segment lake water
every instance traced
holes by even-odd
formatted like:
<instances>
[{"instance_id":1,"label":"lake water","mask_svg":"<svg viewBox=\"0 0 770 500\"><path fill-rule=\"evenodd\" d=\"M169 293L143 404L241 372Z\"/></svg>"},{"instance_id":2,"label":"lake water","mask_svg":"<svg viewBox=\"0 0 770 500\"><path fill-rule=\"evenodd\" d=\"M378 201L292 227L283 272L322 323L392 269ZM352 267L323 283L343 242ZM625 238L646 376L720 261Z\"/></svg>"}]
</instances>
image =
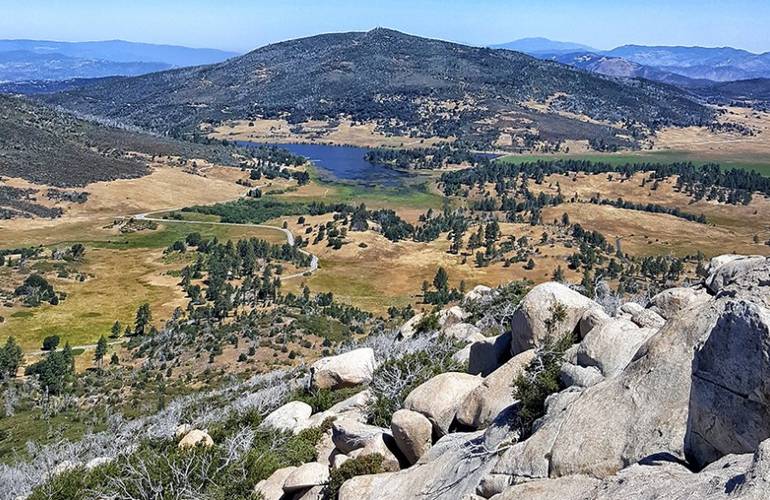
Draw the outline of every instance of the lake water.
<instances>
[{"instance_id":1,"label":"lake water","mask_svg":"<svg viewBox=\"0 0 770 500\"><path fill-rule=\"evenodd\" d=\"M350 181L363 184L392 186L400 184L409 174L370 163L363 158L370 149L350 146L335 146L319 144L260 144L244 142L239 144L246 146L276 146L287 150L293 154L308 158L317 168L322 177L333 180Z\"/></svg>"}]
</instances>

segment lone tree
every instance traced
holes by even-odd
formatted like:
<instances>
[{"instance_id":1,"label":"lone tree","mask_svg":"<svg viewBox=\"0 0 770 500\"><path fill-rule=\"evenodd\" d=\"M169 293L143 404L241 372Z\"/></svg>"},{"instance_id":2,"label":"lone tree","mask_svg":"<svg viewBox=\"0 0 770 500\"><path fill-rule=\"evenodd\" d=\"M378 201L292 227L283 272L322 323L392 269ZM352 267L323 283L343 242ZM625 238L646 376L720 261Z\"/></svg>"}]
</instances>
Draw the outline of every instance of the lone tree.
<instances>
[{"instance_id":1,"label":"lone tree","mask_svg":"<svg viewBox=\"0 0 770 500\"><path fill-rule=\"evenodd\" d=\"M0 350L0 380L14 378L23 359L23 355L21 347L17 344L14 337L9 337L4 346Z\"/></svg>"},{"instance_id":2,"label":"lone tree","mask_svg":"<svg viewBox=\"0 0 770 500\"><path fill-rule=\"evenodd\" d=\"M58 346L60 342L60 337L57 335L54 335L45 337L42 343L42 350L47 351L51 351L55 350Z\"/></svg>"},{"instance_id":3,"label":"lone tree","mask_svg":"<svg viewBox=\"0 0 770 500\"><path fill-rule=\"evenodd\" d=\"M111 328L111 335L109 335L113 338L118 338L121 336L122 330L122 326L120 322L119 321L115 321L115 322Z\"/></svg>"},{"instance_id":4,"label":"lone tree","mask_svg":"<svg viewBox=\"0 0 770 500\"><path fill-rule=\"evenodd\" d=\"M134 335L144 335L146 331L152 320L152 317L150 307L148 303L144 303L137 310L134 328Z\"/></svg>"},{"instance_id":5,"label":"lone tree","mask_svg":"<svg viewBox=\"0 0 770 500\"><path fill-rule=\"evenodd\" d=\"M103 368L103 361L105 354L106 356L108 346L107 339L102 335L99 340L97 344L94 356L94 360L100 370Z\"/></svg>"},{"instance_id":6,"label":"lone tree","mask_svg":"<svg viewBox=\"0 0 770 500\"><path fill-rule=\"evenodd\" d=\"M448 289L448 281L449 279L448 274L443 267L439 267L435 276L433 280L433 284L435 288L439 291L444 291Z\"/></svg>"}]
</instances>

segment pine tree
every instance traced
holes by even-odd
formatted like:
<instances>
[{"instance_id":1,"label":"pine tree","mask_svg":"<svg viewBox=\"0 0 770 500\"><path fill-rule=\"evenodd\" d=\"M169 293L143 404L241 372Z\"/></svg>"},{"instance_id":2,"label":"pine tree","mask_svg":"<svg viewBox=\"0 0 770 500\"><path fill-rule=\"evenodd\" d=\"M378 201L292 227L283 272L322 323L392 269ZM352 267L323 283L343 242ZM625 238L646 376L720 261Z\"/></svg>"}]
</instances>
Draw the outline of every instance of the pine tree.
<instances>
[{"instance_id":1,"label":"pine tree","mask_svg":"<svg viewBox=\"0 0 770 500\"><path fill-rule=\"evenodd\" d=\"M108 346L107 339L102 335L99 340L97 344L94 356L94 360L96 363L98 368L101 369L103 368L103 361L105 354L106 356Z\"/></svg>"},{"instance_id":2,"label":"pine tree","mask_svg":"<svg viewBox=\"0 0 770 500\"><path fill-rule=\"evenodd\" d=\"M118 338L121 336L122 330L122 326L119 321L115 321L115 322L111 328L111 337L114 338Z\"/></svg>"}]
</instances>

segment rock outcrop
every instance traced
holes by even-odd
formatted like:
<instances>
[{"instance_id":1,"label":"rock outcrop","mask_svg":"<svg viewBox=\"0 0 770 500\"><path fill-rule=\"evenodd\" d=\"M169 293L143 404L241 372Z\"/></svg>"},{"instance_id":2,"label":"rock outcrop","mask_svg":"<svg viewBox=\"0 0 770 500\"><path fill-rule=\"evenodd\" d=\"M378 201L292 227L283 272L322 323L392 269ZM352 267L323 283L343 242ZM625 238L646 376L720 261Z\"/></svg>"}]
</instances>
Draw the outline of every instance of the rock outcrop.
<instances>
[{"instance_id":1,"label":"rock outcrop","mask_svg":"<svg viewBox=\"0 0 770 500\"><path fill-rule=\"evenodd\" d=\"M291 432L296 433L308 426L308 421L312 412L312 407L306 403L297 401L292 401L278 408L265 417L260 426L263 429L269 429L276 430L280 432Z\"/></svg>"},{"instance_id":2,"label":"rock outcrop","mask_svg":"<svg viewBox=\"0 0 770 500\"><path fill-rule=\"evenodd\" d=\"M396 444L410 465L415 463L431 448L432 440L432 424L426 417L419 413L405 409L400 409L393 414L391 421L391 431Z\"/></svg>"},{"instance_id":3,"label":"rock outcrop","mask_svg":"<svg viewBox=\"0 0 770 500\"><path fill-rule=\"evenodd\" d=\"M320 389L336 389L370 383L375 366L374 351L370 348L361 348L335 356L323 358L314 363L311 368L311 380L314 387Z\"/></svg>"},{"instance_id":4,"label":"rock outcrop","mask_svg":"<svg viewBox=\"0 0 770 500\"><path fill-rule=\"evenodd\" d=\"M515 355L521 352L541 346L546 339L553 336L559 336L576 330L581 319L588 310L602 308L597 303L559 283L549 282L534 287L522 300L511 321L512 338L511 343L511 354ZM554 332L549 325L553 322L554 308L558 304L564 308L564 319L558 323Z\"/></svg>"},{"instance_id":5,"label":"rock outcrop","mask_svg":"<svg viewBox=\"0 0 770 500\"><path fill-rule=\"evenodd\" d=\"M414 389L407 397L404 402L404 408L417 412L425 416L432 423L435 433L440 436L447 434L458 410L468 393L480 385L484 380L480 377L464 373L448 372L436 376Z\"/></svg>"}]
</instances>

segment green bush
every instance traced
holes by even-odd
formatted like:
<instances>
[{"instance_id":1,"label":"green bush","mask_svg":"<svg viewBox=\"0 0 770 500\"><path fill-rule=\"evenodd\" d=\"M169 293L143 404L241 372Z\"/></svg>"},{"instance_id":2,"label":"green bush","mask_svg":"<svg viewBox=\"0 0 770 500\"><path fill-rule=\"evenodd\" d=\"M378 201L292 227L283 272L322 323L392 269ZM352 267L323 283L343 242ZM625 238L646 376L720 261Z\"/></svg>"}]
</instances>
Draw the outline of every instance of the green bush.
<instances>
[{"instance_id":1,"label":"green bush","mask_svg":"<svg viewBox=\"0 0 770 500\"><path fill-rule=\"evenodd\" d=\"M348 460L339 467L331 470L330 477L330 481L325 491L325 498L328 500L337 500L339 491L345 481L357 476L381 473L383 470L382 466L383 458L380 454L372 454Z\"/></svg>"},{"instance_id":2,"label":"green bush","mask_svg":"<svg viewBox=\"0 0 770 500\"><path fill-rule=\"evenodd\" d=\"M334 405L362 391L361 387L353 387L334 390L330 389L300 389L294 392L288 399L292 401L300 401L310 405L315 413L326 411Z\"/></svg>"}]
</instances>

